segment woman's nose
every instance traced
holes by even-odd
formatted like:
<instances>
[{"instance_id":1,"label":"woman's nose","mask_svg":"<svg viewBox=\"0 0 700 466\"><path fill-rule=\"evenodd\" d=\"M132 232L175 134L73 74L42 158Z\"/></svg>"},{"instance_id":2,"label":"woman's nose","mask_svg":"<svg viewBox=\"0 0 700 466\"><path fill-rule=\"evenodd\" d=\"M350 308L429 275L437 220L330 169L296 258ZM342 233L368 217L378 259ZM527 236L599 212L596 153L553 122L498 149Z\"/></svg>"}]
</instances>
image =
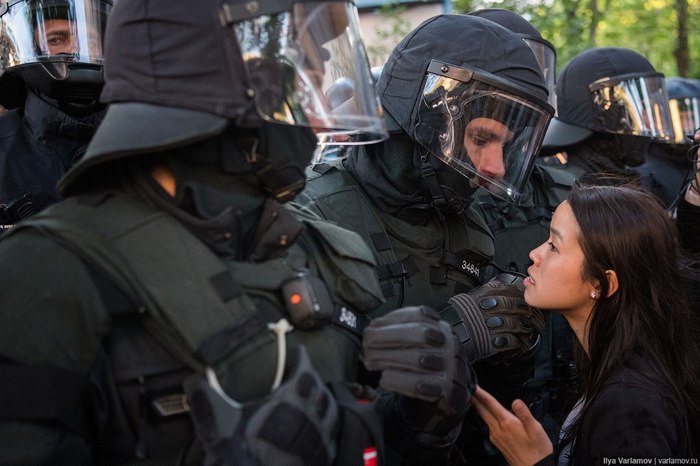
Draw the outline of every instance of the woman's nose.
<instances>
[{"instance_id":1,"label":"woman's nose","mask_svg":"<svg viewBox=\"0 0 700 466\"><path fill-rule=\"evenodd\" d=\"M537 263L538 261L539 254L539 250L547 243L545 242L540 245L529 252L528 256L533 263L533 265Z\"/></svg>"}]
</instances>

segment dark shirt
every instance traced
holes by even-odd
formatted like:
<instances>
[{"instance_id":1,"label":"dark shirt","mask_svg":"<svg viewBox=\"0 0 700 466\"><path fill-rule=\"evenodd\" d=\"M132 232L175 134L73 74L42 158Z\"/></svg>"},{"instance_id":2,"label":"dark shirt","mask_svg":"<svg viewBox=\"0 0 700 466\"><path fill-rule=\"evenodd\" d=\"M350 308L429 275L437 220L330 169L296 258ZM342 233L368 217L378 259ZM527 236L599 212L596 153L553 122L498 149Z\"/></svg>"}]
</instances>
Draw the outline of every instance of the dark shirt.
<instances>
[{"instance_id":1,"label":"dark shirt","mask_svg":"<svg viewBox=\"0 0 700 466\"><path fill-rule=\"evenodd\" d=\"M689 456L691 439L685 430L686 420L683 408L674 398L670 384L661 374L654 363L641 351L634 351L626 357L621 367L606 381L590 404L581 424L580 433L574 441L573 462L576 466L601 465L605 459L634 458L676 458ZM538 462L538 466L554 465L553 456Z\"/></svg>"}]
</instances>

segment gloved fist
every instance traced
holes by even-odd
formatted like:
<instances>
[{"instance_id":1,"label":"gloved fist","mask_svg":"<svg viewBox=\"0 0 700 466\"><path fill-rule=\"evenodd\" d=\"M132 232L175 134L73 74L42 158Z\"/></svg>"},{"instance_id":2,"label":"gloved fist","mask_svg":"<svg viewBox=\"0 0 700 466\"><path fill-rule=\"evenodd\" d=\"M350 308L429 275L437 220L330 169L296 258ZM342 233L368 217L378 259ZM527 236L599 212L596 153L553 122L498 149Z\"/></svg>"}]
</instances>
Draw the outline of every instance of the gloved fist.
<instances>
[{"instance_id":1,"label":"gloved fist","mask_svg":"<svg viewBox=\"0 0 700 466\"><path fill-rule=\"evenodd\" d=\"M462 346L448 323L440 319L436 311L426 306L400 308L372 321L364 332L363 341L366 368L381 371L380 386L386 390L426 402L424 408L434 419L421 424L435 426L442 420L449 419L458 423L469 408L472 393L475 389L476 378Z\"/></svg>"},{"instance_id":2,"label":"gloved fist","mask_svg":"<svg viewBox=\"0 0 700 466\"><path fill-rule=\"evenodd\" d=\"M539 343L539 337L544 325L544 317L540 310L529 306L524 299L524 289L522 278L506 273L502 273L480 287L468 293L458 294L450 299L446 308L441 311L441 317L450 323L466 350L469 361L474 362L489 358L494 359L528 354L535 351Z\"/></svg>"},{"instance_id":3,"label":"gloved fist","mask_svg":"<svg viewBox=\"0 0 700 466\"><path fill-rule=\"evenodd\" d=\"M292 466L325 466L333 463L336 455L339 408L332 394L322 381L312 365L304 346L296 346L288 353L283 383L267 397L256 401L240 404L232 400L218 388L198 374L188 377L184 384L191 408L190 414L194 422L197 434L206 454L205 465L233 466L242 465L250 466L280 464Z\"/></svg>"}]
</instances>

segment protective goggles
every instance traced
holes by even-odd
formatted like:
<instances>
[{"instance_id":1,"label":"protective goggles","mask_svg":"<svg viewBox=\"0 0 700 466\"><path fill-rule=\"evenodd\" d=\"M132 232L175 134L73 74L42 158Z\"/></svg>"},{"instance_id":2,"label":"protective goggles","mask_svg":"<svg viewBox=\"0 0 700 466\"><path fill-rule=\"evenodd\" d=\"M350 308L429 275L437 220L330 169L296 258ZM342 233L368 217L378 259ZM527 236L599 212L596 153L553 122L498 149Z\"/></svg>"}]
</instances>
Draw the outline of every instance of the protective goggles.
<instances>
[{"instance_id":1,"label":"protective goggles","mask_svg":"<svg viewBox=\"0 0 700 466\"><path fill-rule=\"evenodd\" d=\"M339 144L354 144L380 141L388 137L384 124L380 103L373 86L369 64L361 38L356 6L350 1L325 1L305 2L265 0L256 2L256 11L245 10L249 3L237 2L225 4L224 11L233 18L233 27L250 77L258 112L268 121L314 127L321 141Z\"/></svg>"},{"instance_id":2,"label":"protective goggles","mask_svg":"<svg viewBox=\"0 0 700 466\"><path fill-rule=\"evenodd\" d=\"M589 89L593 96L593 101L597 117L606 132L617 134L624 134L656 138L667 141L674 140L673 126L671 120L668 102L668 96L663 74L648 73L643 75L625 75L597 80L589 85Z\"/></svg>"},{"instance_id":3,"label":"protective goggles","mask_svg":"<svg viewBox=\"0 0 700 466\"><path fill-rule=\"evenodd\" d=\"M436 157L467 178L473 186L480 185L499 197L517 202L522 195L553 111L548 102L532 98L525 89L490 74L433 60L428 67L418 113L418 122L415 129L415 139Z\"/></svg>"},{"instance_id":4,"label":"protective goggles","mask_svg":"<svg viewBox=\"0 0 700 466\"><path fill-rule=\"evenodd\" d=\"M107 16L112 6L112 0L38 0L32 1L0 0L0 66L2 70L33 63L59 62L64 63L85 63L99 65L103 64L103 39Z\"/></svg>"},{"instance_id":5,"label":"protective goggles","mask_svg":"<svg viewBox=\"0 0 700 466\"><path fill-rule=\"evenodd\" d=\"M556 77L555 73L556 67L556 53L553 45L547 41L540 38L535 38L523 37L523 39L533 52L542 71L545 82L548 92L548 103L556 109L556 87L555 89Z\"/></svg>"}]
</instances>

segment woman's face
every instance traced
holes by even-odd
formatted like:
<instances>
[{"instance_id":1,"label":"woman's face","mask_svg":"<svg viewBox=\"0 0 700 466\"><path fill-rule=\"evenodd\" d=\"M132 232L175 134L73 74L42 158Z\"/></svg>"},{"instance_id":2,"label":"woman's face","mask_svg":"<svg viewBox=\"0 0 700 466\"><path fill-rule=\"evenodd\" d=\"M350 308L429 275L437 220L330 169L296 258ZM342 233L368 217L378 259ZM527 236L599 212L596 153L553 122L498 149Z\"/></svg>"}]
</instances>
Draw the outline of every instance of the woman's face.
<instances>
[{"instance_id":1,"label":"woman's face","mask_svg":"<svg viewBox=\"0 0 700 466\"><path fill-rule=\"evenodd\" d=\"M568 202L563 202L556 210L552 219L550 227L550 236L546 242L530 252L529 256L534 263L528 270L528 276L524 281L526 302L533 307L565 313L569 311L590 311L594 301L590 294L596 290L591 282L583 279L584 255L578 240L580 230L571 208Z\"/></svg>"}]
</instances>

